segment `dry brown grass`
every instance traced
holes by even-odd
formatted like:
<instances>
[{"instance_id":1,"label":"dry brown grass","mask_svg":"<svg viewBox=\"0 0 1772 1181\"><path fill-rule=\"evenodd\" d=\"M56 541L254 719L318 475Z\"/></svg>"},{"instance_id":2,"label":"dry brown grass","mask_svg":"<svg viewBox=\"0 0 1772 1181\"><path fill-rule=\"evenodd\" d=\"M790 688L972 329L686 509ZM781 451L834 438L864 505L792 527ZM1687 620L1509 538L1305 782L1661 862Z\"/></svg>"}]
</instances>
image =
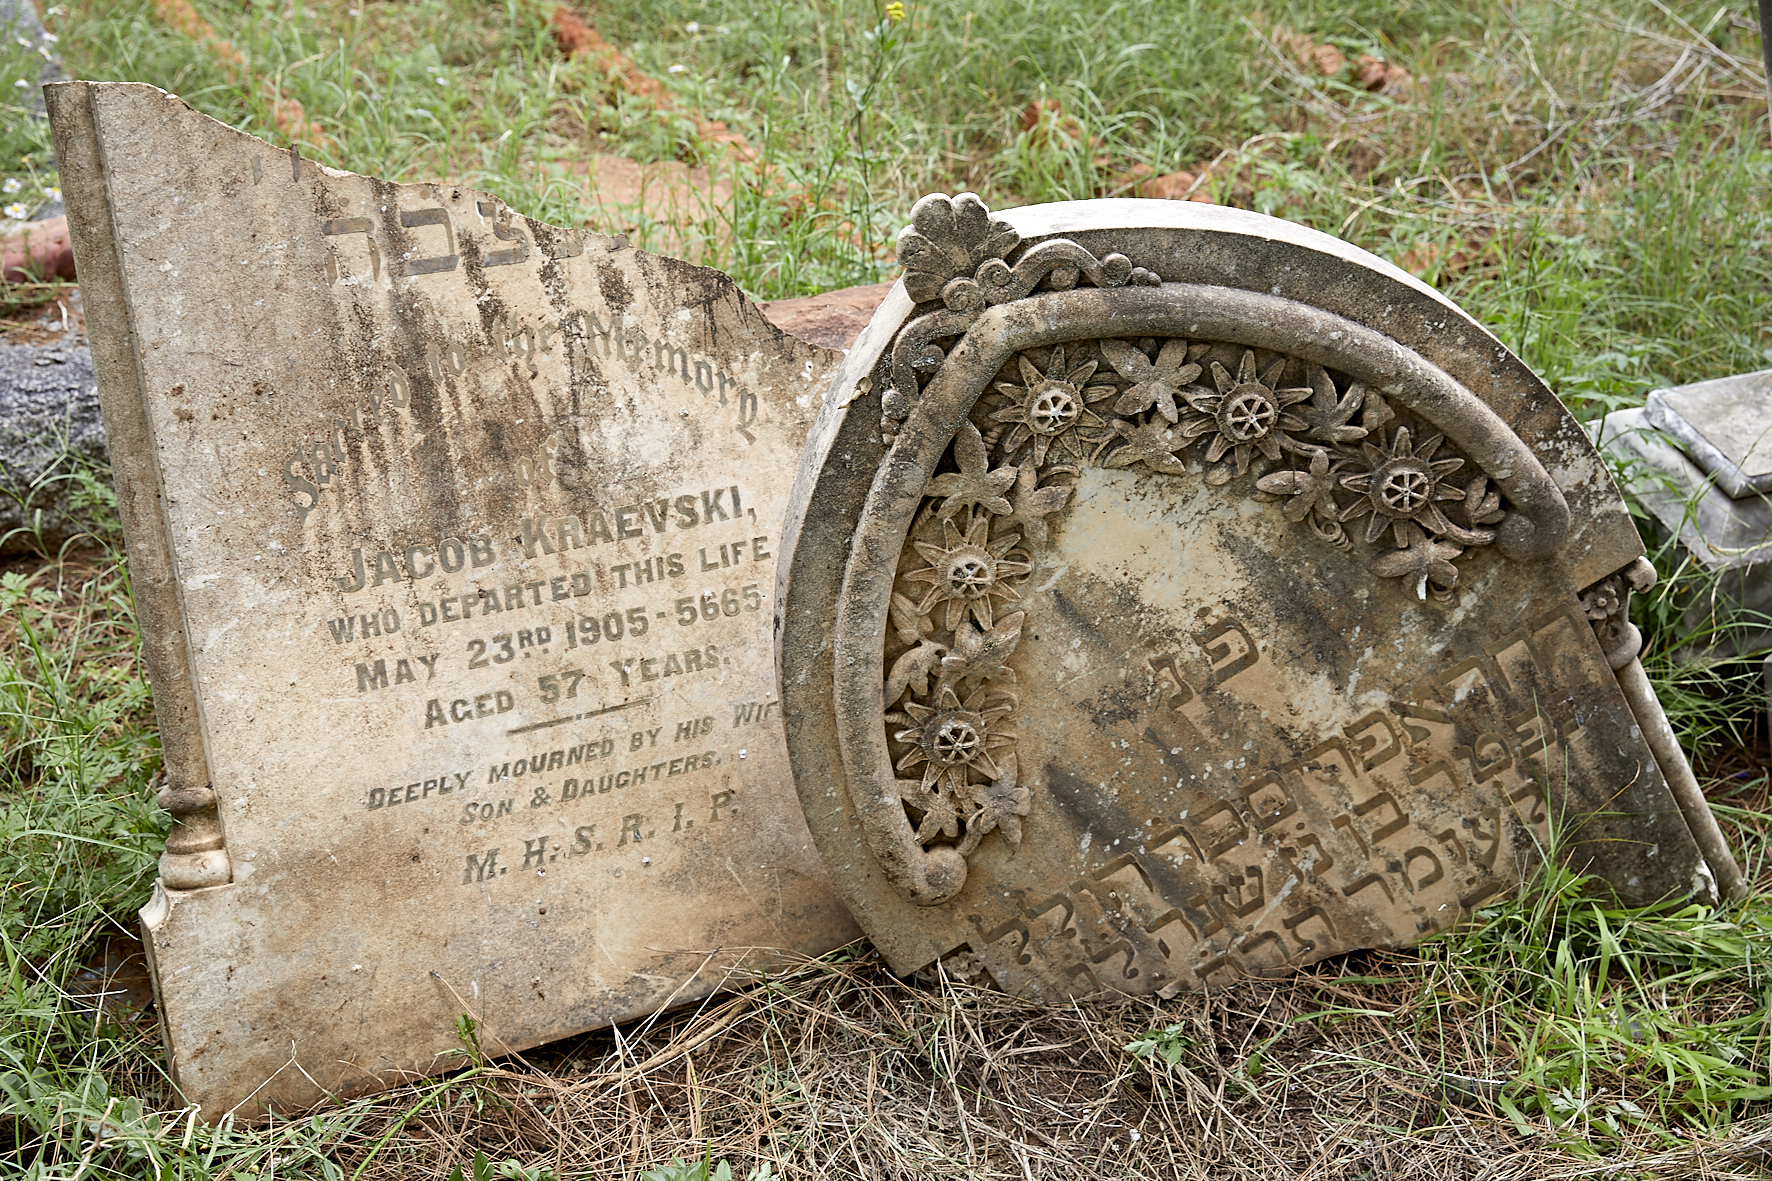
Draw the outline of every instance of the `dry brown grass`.
<instances>
[{"instance_id":1,"label":"dry brown grass","mask_svg":"<svg viewBox=\"0 0 1772 1181\"><path fill-rule=\"evenodd\" d=\"M1424 1178L1496 1181L1592 1176L1674 1178L1763 1177L1772 1147L1772 1127L1740 1127L1732 1138L1601 1161L1575 1161L1551 1134L1526 1135L1492 1108L1466 1073L1498 1069L1497 1048L1470 1045L1465 1029L1423 1039L1377 957L1350 966L1380 974L1350 985L1337 964L1283 982L1251 981L1220 994L1059 1006L1033 1004L955 980L939 967L924 981L899 981L862 945L850 959L806 963L788 975L749 982L690 1011L583 1037L437 1084L381 1096L333 1156L348 1176L405 1181L442 1176L477 1152L572 1177L628 1177L671 1158L729 1160L737 1178L763 1164L785 1178L929 1179L1141 1178L1186 1181ZM1129 1055L1123 1047L1154 1027L1180 1026L1193 1044L1177 1067Z\"/></svg>"}]
</instances>

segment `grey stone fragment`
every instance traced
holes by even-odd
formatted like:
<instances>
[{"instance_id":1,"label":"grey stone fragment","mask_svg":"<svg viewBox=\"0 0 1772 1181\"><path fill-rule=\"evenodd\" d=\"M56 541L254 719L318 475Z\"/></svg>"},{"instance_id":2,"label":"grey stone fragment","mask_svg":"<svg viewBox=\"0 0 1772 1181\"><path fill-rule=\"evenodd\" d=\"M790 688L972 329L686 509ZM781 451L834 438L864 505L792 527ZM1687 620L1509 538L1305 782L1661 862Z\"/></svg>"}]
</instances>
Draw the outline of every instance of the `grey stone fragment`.
<instances>
[{"instance_id":1,"label":"grey stone fragment","mask_svg":"<svg viewBox=\"0 0 1772 1181\"><path fill-rule=\"evenodd\" d=\"M0 28L14 36L21 36L36 41L42 38L44 30L33 4L28 0L0 0Z\"/></svg>"},{"instance_id":2,"label":"grey stone fragment","mask_svg":"<svg viewBox=\"0 0 1772 1181\"><path fill-rule=\"evenodd\" d=\"M1644 414L1648 423L1674 437L1702 470L1710 474L1729 497L1741 498L1772 490L1772 369L1651 392Z\"/></svg>"},{"instance_id":3,"label":"grey stone fragment","mask_svg":"<svg viewBox=\"0 0 1772 1181\"><path fill-rule=\"evenodd\" d=\"M1733 498L1687 454L1674 445L1651 418L1649 411L1632 409L1611 412L1595 427L1596 443L1623 466L1623 489L1661 522L1699 562L1716 571L1772 562L1772 499L1757 493Z\"/></svg>"},{"instance_id":4,"label":"grey stone fragment","mask_svg":"<svg viewBox=\"0 0 1772 1181\"><path fill-rule=\"evenodd\" d=\"M25 553L40 545L53 549L87 529L87 523L70 514L68 474L79 466L105 460L105 439L89 349L70 339L54 346L0 345L0 554ZM37 84L58 81L64 75L34 5L28 0L0 0L0 35L27 40L43 54ZM33 211L34 221L62 215L62 201L51 199ZM39 86L31 86L21 98L41 117L45 107ZM0 79L0 88L10 84L11 79Z\"/></svg>"},{"instance_id":5,"label":"grey stone fragment","mask_svg":"<svg viewBox=\"0 0 1772 1181\"><path fill-rule=\"evenodd\" d=\"M1772 497L1752 490L1740 498L1728 496L1717 481L1657 428L1645 409L1613 411L1593 427L1597 443L1621 469L1621 490L1650 513L1716 580L1711 591L1693 604L1683 621L1686 633L1713 638L1699 645L1709 656L1725 656L1772 646L1772 564Z\"/></svg>"},{"instance_id":6,"label":"grey stone fragment","mask_svg":"<svg viewBox=\"0 0 1772 1181\"><path fill-rule=\"evenodd\" d=\"M90 351L84 344L45 345L0 345L0 553L23 553L39 545L56 548L91 525L70 506L70 495L78 489L71 473L106 459L106 445Z\"/></svg>"}]
</instances>

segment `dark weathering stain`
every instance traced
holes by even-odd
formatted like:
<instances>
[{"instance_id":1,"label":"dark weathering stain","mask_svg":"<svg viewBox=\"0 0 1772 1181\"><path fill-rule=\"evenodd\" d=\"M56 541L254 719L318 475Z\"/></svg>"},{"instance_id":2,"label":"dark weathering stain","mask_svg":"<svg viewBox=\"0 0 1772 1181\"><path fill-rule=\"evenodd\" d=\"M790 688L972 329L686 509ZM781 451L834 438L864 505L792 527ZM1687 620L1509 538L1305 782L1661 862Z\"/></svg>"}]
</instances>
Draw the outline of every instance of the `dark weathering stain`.
<instances>
[{"instance_id":1,"label":"dark weathering stain","mask_svg":"<svg viewBox=\"0 0 1772 1181\"><path fill-rule=\"evenodd\" d=\"M1192 860L1181 866L1165 857L1149 856L1155 843L1174 831L1178 804L1186 801L1196 807L1210 805L1199 793L1183 792L1171 798L1163 816L1133 815L1110 799L1097 797L1091 783L1050 762L1043 768L1048 789L1044 798L1062 815L1067 830L1060 839L1077 843L1080 833L1091 833L1091 844L1083 856L1083 873L1093 877L1121 859L1131 856L1149 880L1160 909L1176 908L1195 930L1206 930L1222 920L1208 897L1223 894L1222 877L1226 871L1224 863L1203 864ZM1154 937L1130 912L1109 910L1103 916L1112 928L1140 943ZM1251 827L1247 837L1254 859L1271 859L1265 848L1265 837ZM1161 954L1146 945L1144 954ZM1220 939L1235 937L1233 931ZM1080 881L1072 889L1087 885Z\"/></svg>"},{"instance_id":2,"label":"dark weathering stain","mask_svg":"<svg viewBox=\"0 0 1772 1181\"><path fill-rule=\"evenodd\" d=\"M457 240L461 268L467 277L470 293L485 292L474 300L482 330L490 341L494 322L506 311L506 305L486 279L483 252L475 234L459 234Z\"/></svg>"},{"instance_id":3,"label":"dark weathering stain","mask_svg":"<svg viewBox=\"0 0 1772 1181\"><path fill-rule=\"evenodd\" d=\"M1150 839L1175 823L1174 817L1182 810L1192 811L1218 801L1193 789L1162 788L1157 784L1150 784L1151 794L1168 793L1163 815L1133 813L1082 775L1051 760L1042 767L1047 790L1044 798L1062 818L1062 833L1053 835L1074 845L1083 833L1091 834L1091 845L1084 858L1086 868L1093 871L1122 854L1137 854L1142 847L1148 852ZM1128 793L1122 788L1121 796L1141 800L1145 793L1135 791ZM1146 858L1148 868L1155 868L1155 859Z\"/></svg>"},{"instance_id":4,"label":"dark weathering stain","mask_svg":"<svg viewBox=\"0 0 1772 1181\"><path fill-rule=\"evenodd\" d=\"M411 381L411 413L423 440L411 449L422 483L421 503L429 523L445 529L459 525L463 495L449 453L451 436L479 434L480 446L464 454L461 481L471 485L486 474L510 471L517 457L539 448L539 435L532 449L525 446L531 432L509 426L506 419L540 422L537 403L527 385L505 386L513 400L496 407L480 404L473 373L490 353L498 362L489 322L497 313L490 300L481 305L481 332L454 342L442 328L447 319L434 314L434 301L427 289L396 277L388 292L386 312L393 329L397 364ZM414 232L400 226L397 211L402 208L401 186L373 180L379 204L387 209L381 223L393 247L388 253L388 265L398 267L401 255L415 250ZM516 488L499 486L475 491L476 519L495 519L508 513ZM487 287L480 253L472 235L457 233L456 244L471 290ZM451 344L459 345L468 355L468 372L439 377L431 366L431 348L445 356ZM424 198L443 205L442 193ZM416 194L407 192L407 208Z\"/></svg>"},{"instance_id":5,"label":"dark weathering stain","mask_svg":"<svg viewBox=\"0 0 1772 1181\"><path fill-rule=\"evenodd\" d=\"M598 284L606 305L611 311L617 312L629 308L633 302L633 296L619 268L606 259L597 265Z\"/></svg>"},{"instance_id":6,"label":"dark weathering stain","mask_svg":"<svg viewBox=\"0 0 1772 1181\"><path fill-rule=\"evenodd\" d=\"M393 346L393 361L411 381L409 413L422 440L411 447L411 455L423 486L416 503L423 504L428 524L453 524L457 519L461 502L449 459L445 390L433 378L425 359L426 343L433 334L423 314L428 304L409 283L403 286L397 275L387 289L385 310ZM399 225L401 186L370 177L378 206L386 211L381 216L381 228L392 247L386 252L384 265L397 269L402 255L413 248L412 233Z\"/></svg>"},{"instance_id":7,"label":"dark weathering stain","mask_svg":"<svg viewBox=\"0 0 1772 1181\"><path fill-rule=\"evenodd\" d=\"M1049 760L1043 767L1047 799L1062 818L1062 827L1067 830L1061 839L1075 843L1076 834L1091 833L1098 839L1105 834L1110 842L1114 837L1145 832L1144 820L1133 818L1110 799L1106 798L1098 786L1069 768Z\"/></svg>"},{"instance_id":8,"label":"dark weathering stain","mask_svg":"<svg viewBox=\"0 0 1772 1181\"><path fill-rule=\"evenodd\" d=\"M1079 703L1095 727L1104 729L1120 722L1131 721L1140 715L1148 705L1146 692L1130 679L1124 679L1117 685L1105 686L1098 691L1093 702Z\"/></svg>"},{"instance_id":9,"label":"dark weathering stain","mask_svg":"<svg viewBox=\"0 0 1772 1181\"><path fill-rule=\"evenodd\" d=\"M1337 682L1345 684L1354 671L1354 653L1350 650L1337 609L1363 601L1355 598L1356 581L1384 581L1368 574L1356 560L1311 537L1285 538L1277 552L1270 539L1223 529L1217 544L1234 559L1248 597L1264 604L1263 612L1281 623L1301 657L1306 653Z\"/></svg>"},{"instance_id":10,"label":"dark weathering stain","mask_svg":"<svg viewBox=\"0 0 1772 1181\"><path fill-rule=\"evenodd\" d=\"M1133 648L1175 648L1180 636L1159 611L1155 611L1139 597L1137 584L1128 581L1107 580L1073 572L1065 580L1071 584L1071 593L1057 587L1049 594L1056 618L1042 622L1041 629L1066 633L1083 641L1090 666L1108 673L1118 669L1118 679L1097 689L1095 700L1076 703L1094 727L1103 728L1134 719L1150 707L1148 679L1128 661ZM1116 621L1111 630L1100 627L1098 618ZM1126 621L1136 621L1130 629L1123 626Z\"/></svg>"}]
</instances>

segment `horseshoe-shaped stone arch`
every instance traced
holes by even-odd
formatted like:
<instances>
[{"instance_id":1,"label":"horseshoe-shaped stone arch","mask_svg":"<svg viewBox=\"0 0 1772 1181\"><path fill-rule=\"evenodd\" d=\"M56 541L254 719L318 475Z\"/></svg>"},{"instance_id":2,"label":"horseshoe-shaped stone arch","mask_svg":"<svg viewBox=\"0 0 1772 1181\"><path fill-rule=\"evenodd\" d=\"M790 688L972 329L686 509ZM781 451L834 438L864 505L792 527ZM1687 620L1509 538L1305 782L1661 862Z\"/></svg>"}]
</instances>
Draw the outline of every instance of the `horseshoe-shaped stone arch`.
<instances>
[{"instance_id":1,"label":"horseshoe-shaped stone arch","mask_svg":"<svg viewBox=\"0 0 1772 1181\"><path fill-rule=\"evenodd\" d=\"M1623 583L1643 550L1585 433L1541 383L1474 321L1419 282L1344 243L1259 215L1159 202L1089 202L991 215L972 197L921 201L899 247L908 273L855 347L823 410L789 515L778 631L791 752L812 830L852 911L901 969L970 943L1006 984L1070 993L1100 982L1082 948L1128 946L1134 954L1114 988L1208 985L1201 963L1238 968L1238 947L1264 946L1251 971L1362 946L1408 943L1514 879L1548 842L1639 898L1686 890L1707 863L1675 806L1666 782L1690 773L1631 734L1653 702L1620 686ZM1193 831L1210 814L1248 812L1242 778L1296 779L1297 820L1267 829L1251 811L1230 846ZM1042 897L1066 897L1078 911L1030 960L1027 940ZM1428 848L1449 870L1420 893L1402 877L1403 850ZM1145 912L1101 881L1128 855L1151 888ZM1405 739L1370 767L1361 729L1377 710ZM1507 769L1459 753L1506 732ZM1303 907L1321 914L1334 939L1288 936ZM1646 838L1683 850L1672 862L1618 856ZM1234 626L1250 651L1218 663L1212 653ZM1338 743L1350 753L1322 773L1307 755ZM1375 829L1365 816L1383 800L1397 816ZM997 945L1021 928L1024 943L1009 957ZM1248 901L1252 881L1284 903ZM1715 875L1719 841L1701 830Z\"/></svg>"}]
</instances>

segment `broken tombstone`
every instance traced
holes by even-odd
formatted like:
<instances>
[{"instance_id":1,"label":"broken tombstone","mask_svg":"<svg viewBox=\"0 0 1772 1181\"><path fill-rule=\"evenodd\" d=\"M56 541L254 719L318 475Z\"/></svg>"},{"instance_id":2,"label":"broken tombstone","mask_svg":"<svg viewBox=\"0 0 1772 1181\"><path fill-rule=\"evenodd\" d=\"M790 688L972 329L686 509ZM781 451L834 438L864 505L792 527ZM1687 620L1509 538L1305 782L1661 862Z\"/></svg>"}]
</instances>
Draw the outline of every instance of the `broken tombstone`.
<instances>
[{"instance_id":1,"label":"broken tombstone","mask_svg":"<svg viewBox=\"0 0 1772 1181\"><path fill-rule=\"evenodd\" d=\"M1460 309L1399 269L1331 237L1253 213L1188 203L1102 200L991 213L973 196L923 199L898 244L906 273L855 346L825 399L790 506L781 578L779 655L790 752L808 823L841 896L898 973L969 951L1003 989L1043 998L1206 989L1360 948L1404 946L1450 926L1553 855L1633 902L1737 894L1741 878L1643 674L1625 603L1654 579L1628 513L1582 428L1529 370Z\"/></svg>"},{"instance_id":2,"label":"broken tombstone","mask_svg":"<svg viewBox=\"0 0 1772 1181\"><path fill-rule=\"evenodd\" d=\"M1613 411L1596 425L1596 439L1620 471L1626 494L1643 508L1709 578L1709 585L1691 599L1684 613L1683 632L1697 638L1686 654L1725 658L1772 647L1772 370L1652 391L1644 408Z\"/></svg>"},{"instance_id":3,"label":"broken tombstone","mask_svg":"<svg viewBox=\"0 0 1772 1181\"><path fill-rule=\"evenodd\" d=\"M459 1066L458 1017L474 1019L480 1049L498 1055L707 995L737 966L826 951L856 934L820 867L790 786L770 644L775 561L787 492L818 395L841 357L778 332L723 274L631 250L622 239L545 226L465 187L391 184L325 168L219 124L151 86L75 82L48 91L164 756L163 802L175 819L143 926L174 1081L209 1120L297 1108Z\"/></svg>"},{"instance_id":4,"label":"broken tombstone","mask_svg":"<svg viewBox=\"0 0 1772 1181\"><path fill-rule=\"evenodd\" d=\"M1740 499L1752 492L1772 492L1772 370L1653 391L1647 400L1645 415L1648 422L1672 436L1730 498Z\"/></svg>"}]
</instances>

